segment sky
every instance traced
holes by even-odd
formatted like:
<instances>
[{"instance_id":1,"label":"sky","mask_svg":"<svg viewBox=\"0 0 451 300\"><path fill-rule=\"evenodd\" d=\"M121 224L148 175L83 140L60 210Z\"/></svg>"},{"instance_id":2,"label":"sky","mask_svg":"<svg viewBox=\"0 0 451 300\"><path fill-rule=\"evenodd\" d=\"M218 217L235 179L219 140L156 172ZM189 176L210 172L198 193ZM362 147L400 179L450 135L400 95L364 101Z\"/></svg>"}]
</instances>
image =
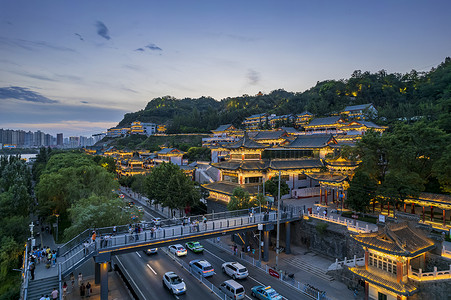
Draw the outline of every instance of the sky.
<instances>
[{"instance_id":1,"label":"sky","mask_svg":"<svg viewBox=\"0 0 451 300\"><path fill-rule=\"evenodd\" d=\"M375 72L384 69L390 72L428 71L451 55L451 1L383 0L374 1L358 0L353 1L251 0L166 1L142 0L118 1L66 0L0 0L0 128L9 129L40 130L54 135L61 132L66 136L96 134L116 125L126 113L141 110L153 98L169 95L177 98L211 96L217 100L248 94L267 93L280 88L294 92L302 92L314 86L318 81L349 78L354 70Z\"/></svg>"}]
</instances>

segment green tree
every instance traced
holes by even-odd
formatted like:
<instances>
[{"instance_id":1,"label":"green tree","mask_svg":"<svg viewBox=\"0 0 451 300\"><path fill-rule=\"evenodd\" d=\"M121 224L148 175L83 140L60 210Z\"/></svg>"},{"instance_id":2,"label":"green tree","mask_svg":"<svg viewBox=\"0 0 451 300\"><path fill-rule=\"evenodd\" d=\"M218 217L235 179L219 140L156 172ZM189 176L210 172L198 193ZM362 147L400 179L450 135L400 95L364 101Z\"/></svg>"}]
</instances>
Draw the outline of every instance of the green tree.
<instances>
[{"instance_id":1,"label":"green tree","mask_svg":"<svg viewBox=\"0 0 451 300\"><path fill-rule=\"evenodd\" d=\"M128 208L122 200L118 198L110 198L103 196L92 195L91 197L81 199L72 205L69 210L69 214L71 222L71 226L64 231L65 238L68 239L89 228L94 228L107 227L117 225L122 225L130 223L132 215L142 218L143 213L138 211L136 208Z\"/></svg>"},{"instance_id":2,"label":"green tree","mask_svg":"<svg viewBox=\"0 0 451 300\"><path fill-rule=\"evenodd\" d=\"M358 169L353 178L347 191L347 197L345 200L346 204L353 210L361 212L366 212L371 201L375 199L377 195L376 193L377 187L377 182L367 173Z\"/></svg>"},{"instance_id":3,"label":"green tree","mask_svg":"<svg viewBox=\"0 0 451 300\"><path fill-rule=\"evenodd\" d=\"M278 198L279 181L279 177L274 175L271 179L265 182L265 189L268 193L274 197L276 203L278 200L277 196ZM281 198L284 195L288 194L290 191L289 187L286 182L282 180L280 183L280 194Z\"/></svg>"},{"instance_id":4,"label":"green tree","mask_svg":"<svg viewBox=\"0 0 451 300\"><path fill-rule=\"evenodd\" d=\"M253 206L252 204L251 206L250 194L245 190L239 187L238 187L233 190L233 194L230 201L227 205L227 209L231 211L232 210L236 210L245 209Z\"/></svg>"}]
</instances>

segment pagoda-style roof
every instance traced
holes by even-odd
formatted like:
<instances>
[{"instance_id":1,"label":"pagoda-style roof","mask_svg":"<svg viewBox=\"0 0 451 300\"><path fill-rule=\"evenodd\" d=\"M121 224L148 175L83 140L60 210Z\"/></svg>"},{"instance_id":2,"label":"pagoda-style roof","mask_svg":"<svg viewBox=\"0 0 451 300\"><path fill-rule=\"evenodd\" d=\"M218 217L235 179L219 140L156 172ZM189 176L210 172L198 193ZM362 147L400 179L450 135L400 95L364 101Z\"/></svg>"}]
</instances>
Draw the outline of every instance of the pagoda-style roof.
<instances>
[{"instance_id":1,"label":"pagoda-style roof","mask_svg":"<svg viewBox=\"0 0 451 300\"><path fill-rule=\"evenodd\" d=\"M261 131L256 134L253 138L255 140L277 140L288 136L286 132L282 130L277 130L279 131Z\"/></svg>"},{"instance_id":2,"label":"pagoda-style roof","mask_svg":"<svg viewBox=\"0 0 451 300\"><path fill-rule=\"evenodd\" d=\"M332 116L330 117L318 118L312 119L310 123L309 124L304 126L305 127L319 126L328 125L334 125L338 123L341 118L340 116Z\"/></svg>"},{"instance_id":3,"label":"pagoda-style roof","mask_svg":"<svg viewBox=\"0 0 451 300\"><path fill-rule=\"evenodd\" d=\"M211 131L216 132L220 132L228 130L236 130L236 128L231 124L224 124L226 125L221 125L216 129Z\"/></svg>"},{"instance_id":4,"label":"pagoda-style roof","mask_svg":"<svg viewBox=\"0 0 451 300\"><path fill-rule=\"evenodd\" d=\"M268 164L264 161L260 160L227 160L229 161L225 161L217 163L211 163L211 165L219 169L228 170L238 170L238 169L251 171L252 170L262 170L266 169L267 165Z\"/></svg>"},{"instance_id":5,"label":"pagoda-style roof","mask_svg":"<svg viewBox=\"0 0 451 300\"><path fill-rule=\"evenodd\" d=\"M256 142L249 138L247 132L245 132L243 137L238 140L237 142L225 144L223 142L222 147L228 149L237 149L241 148L256 149L261 149L269 147L267 145L263 145Z\"/></svg>"},{"instance_id":6,"label":"pagoda-style roof","mask_svg":"<svg viewBox=\"0 0 451 300\"><path fill-rule=\"evenodd\" d=\"M317 168L321 168L323 165L320 159L274 159L269 162L269 164L268 168L275 170L283 170L300 169Z\"/></svg>"},{"instance_id":7,"label":"pagoda-style roof","mask_svg":"<svg viewBox=\"0 0 451 300\"><path fill-rule=\"evenodd\" d=\"M169 154L176 154L183 155L184 153L184 152L179 150L175 148L165 148L161 150L156 153L162 155Z\"/></svg>"},{"instance_id":8,"label":"pagoda-style roof","mask_svg":"<svg viewBox=\"0 0 451 300\"><path fill-rule=\"evenodd\" d=\"M348 176L346 175L335 175L331 174L328 172L318 172L320 173L316 173L306 174L306 176L312 179L322 182L327 182L340 183L348 179Z\"/></svg>"},{"instance_id":9,"label":"pagoda-style roof","mask_svg":"<svg viewBox=\"0 0 451 300\"><path fill-rule=\"evenodd\" d=\"M379 231L374 233L364 233L352 236L357 242L364 246L387 254L408 257L414 257L431 250L431 249L435 248L435 243L429 239L418 229L413 227L407 221L402 223L388 223L383 229L379 229Z\"/></svg>"},{"instance_id":10,"label":"pagoda-style roof","mask_svg":"<svg viewBox=\"0 0 451 300\"><path fill-rule=\"evenodd\" d=\"M286 127L284 126L279 128L284 131L288 134L295 134L299 133L299 131L292 127Z\"/></svg>"},{"instance_id":11,"label":"pagoda-style roof","mask_svg":"<svg viewBox=\"0 0 451 300\"><path fill-rule=\"evenodd\" d=\"M372 106L374 107L373 104L369 103L365 104L363 104L350 106L346 106L343 111L349 111L362 110L367 109Z\"/></svg>"},{"instance_id":12,"label":"pagoda-style roof","mask_svg":"<svg viewBox=\"0 0 451 300\"><path fill-rule=\"evenodd\" d=\"M288 144L283 146L283 147L288 148L322 148L327 146L330 144L337 144L336 140L335 140L331 134L315 134L313 135L304 135L298 136L295 140Z\"/></svg>"},{"instance_id":13,"label":"pagoda-style roof","mask_svg":"<svg viewBox=\"0 0 451 300\"><path fill-rule=\"evenodd\" d=\"M215 182L206 184L203 184L202 187L210 191L217 192L223 194L225 194L231 196L233 195L233 190L238 187L239 187L245 190L251 195L257 195L258 193L258 187L262 184L258 183L246 184L241 184L225 181L219 181Z\"/></svg>"},{"instance_id":14,"label":"pagoda-style roof","mask_svg":"<svg viewBox=\"0 0 451 300\"><path fill-rule=\"evenodd\" d=\"M307 111L305 111L301 113L296 115L297 116L303 116L308 115L313 116L313 114Z\"/></svg>"},{"instance_id":15,"label":"pagoda-style roof","mask_svg":"<svg viewBox=\"0 0 451 300\"><path fill-rule=\"evenodd\" d=\"M375 268L369 266L367 271L364 267L359 267L349 268L350 271L359 276L365 280L373 284L398 294L406 296L410 296L414 294L418 291L417 287L409 283L397 282L396 277L385 272L382 272Z\"/></svg>"},{"instance_id":16,"label":"pagoda-style roof","mask_svg":"<svg viewBox=\"0 0 451 300\"><path fill-rule=\"evenodd\" d=\"M324 162L327 166L328 165L336 167L357 167L360 163L360 161L354 161L348 160L340 157L336 159L328 159L324 160Z\"/></svg>"}]
</instances>

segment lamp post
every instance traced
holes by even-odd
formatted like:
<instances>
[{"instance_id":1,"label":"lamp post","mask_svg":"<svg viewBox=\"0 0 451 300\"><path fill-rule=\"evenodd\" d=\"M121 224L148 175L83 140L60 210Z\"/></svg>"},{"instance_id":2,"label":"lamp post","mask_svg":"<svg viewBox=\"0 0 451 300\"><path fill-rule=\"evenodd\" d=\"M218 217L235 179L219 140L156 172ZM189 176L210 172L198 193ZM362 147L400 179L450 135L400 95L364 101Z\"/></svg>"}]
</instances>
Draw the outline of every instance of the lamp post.
<instances>
[{"instance_id":1,"label":"lamp post","mask_svg":"<svg viewBox=\"0 0 451 300\"><path fill-rule=\"evenodd\" d=\"M30 230L30 234L31 234L30 238L33 239L33 230L34 226L35 226L33 222L31 222L31 224L29 226Z\"/></svg>"},{"instance_id":2,"label":"lamp post","mask_svg":"<svg viewBox=\"0 0 451 300\"><path fill-rule=\"evenodd\" d=\"M57 219L56 226L57 224L56 229L56 238L55 239L57 243L58 241L58 222L59 214L55 214L55 215Z\"/></svg>"},{"instance_id":3,"label":"lamp post","mask_svg":"<svg viewBox=\"0 0 451 300\"><path fill-rule=\"evenodd\" d=\"M278 263L279 245L279 240L280 232L279 234L280 224L280 186L281 176L281 172L279 169L279 173L278 190L278 196L277 201L278 199L277 208L277 230L276 249L276 270L278 267Z\"/></svg>"}]
</instances>

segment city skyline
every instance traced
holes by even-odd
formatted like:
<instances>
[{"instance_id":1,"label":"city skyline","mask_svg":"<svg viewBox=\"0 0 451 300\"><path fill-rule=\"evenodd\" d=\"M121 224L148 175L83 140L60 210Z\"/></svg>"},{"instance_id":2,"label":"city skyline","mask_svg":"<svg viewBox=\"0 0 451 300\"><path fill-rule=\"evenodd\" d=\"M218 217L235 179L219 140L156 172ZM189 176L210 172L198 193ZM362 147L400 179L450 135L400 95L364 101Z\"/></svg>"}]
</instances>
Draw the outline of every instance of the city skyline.
<instances>
[{"instance_id":1,"label":"city skyline","mask_svg":"<svg viewBox=\"0 0 451 300\"><path fill-rule=\"evenodd\" d=\"M333 2L272 1L221 2L201 1L190 3L184 1L160 2L138 1L133 4L117 1L91 3L87 1L67 2L47 1L37 2L1 0L0 30L0 128L18 130L41 130L55 135L61 131L65 136L94 134L102 132L118 123L125 113L141 110L153 98L169 95L179 98L209 96L217 100L247 94L266 93L279 88L295 92L301 92L314 86L317 81L347 78L356 70L375 72L384 69L390 72L428 71L450 56L451 43L447 30L451 25L448 15L451 5L448 1L408 1L365 3L358 1Z\"/></svg>"}]
</instances>

